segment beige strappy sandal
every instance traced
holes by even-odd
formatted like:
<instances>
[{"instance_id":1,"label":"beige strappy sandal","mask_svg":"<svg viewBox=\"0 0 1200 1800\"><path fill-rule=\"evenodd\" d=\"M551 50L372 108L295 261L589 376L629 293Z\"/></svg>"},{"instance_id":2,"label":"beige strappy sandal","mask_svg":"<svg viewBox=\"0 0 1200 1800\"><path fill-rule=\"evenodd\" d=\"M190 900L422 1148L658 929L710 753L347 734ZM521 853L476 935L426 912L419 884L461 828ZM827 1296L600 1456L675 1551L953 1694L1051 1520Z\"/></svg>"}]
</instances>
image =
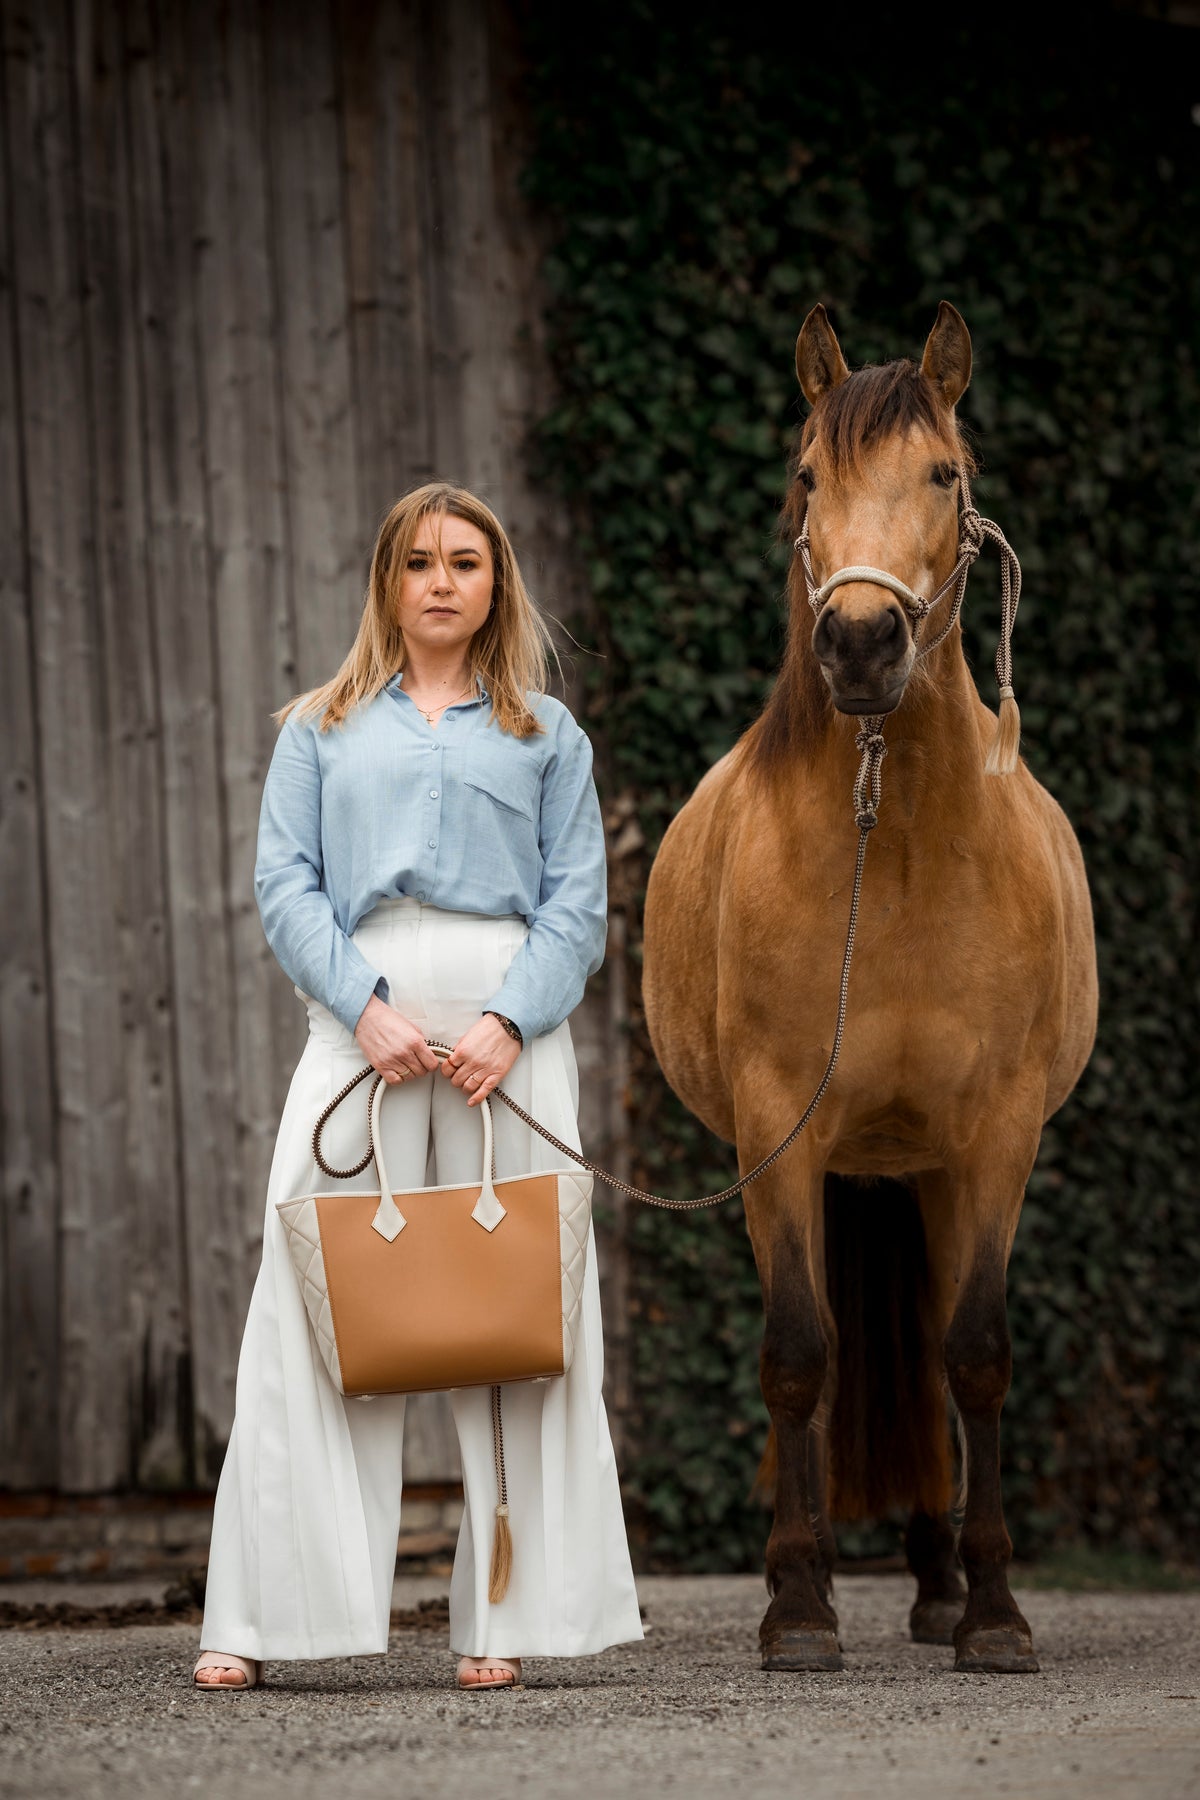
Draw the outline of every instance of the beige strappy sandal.
<instances>
[{"instance_id":1,"label":"beige strappy sandal","mask_svg":"<svg viewBox=\"0 0 1200 1800\"><path fill-rule=\"evenodd\" d=\"M244 1692L259 1686L262 1664L256 1660L242 1658L232 1654L204 1651L200 1655L193 1671L193 1686L203 1692ZM241 1682L221 1680L201 1682L196 1678L202 1669L222 1669L240 1671L243 1678Z\"/></svg>"}]
</instances>

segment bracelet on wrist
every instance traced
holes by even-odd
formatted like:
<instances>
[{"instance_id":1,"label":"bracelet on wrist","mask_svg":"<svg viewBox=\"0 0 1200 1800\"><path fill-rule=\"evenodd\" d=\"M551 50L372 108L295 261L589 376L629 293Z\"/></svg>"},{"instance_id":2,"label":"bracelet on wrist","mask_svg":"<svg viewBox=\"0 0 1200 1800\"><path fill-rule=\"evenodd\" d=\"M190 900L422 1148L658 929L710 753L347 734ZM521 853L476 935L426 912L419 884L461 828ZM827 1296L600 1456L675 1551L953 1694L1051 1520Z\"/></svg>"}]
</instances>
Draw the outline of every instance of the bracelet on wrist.
<instances>
[{"instance_id":1,"label":"bracelet on wrist","mask_svg":"<svg viewBox=\"0 0 1200 1800\"><path fill-rule=\"evenodd\" d=\"M496 1018L508 1035L523 1048L523 1037L520 1030L511 1019L489 1008L487 1015Z\"/></svg>"}]
</instances>

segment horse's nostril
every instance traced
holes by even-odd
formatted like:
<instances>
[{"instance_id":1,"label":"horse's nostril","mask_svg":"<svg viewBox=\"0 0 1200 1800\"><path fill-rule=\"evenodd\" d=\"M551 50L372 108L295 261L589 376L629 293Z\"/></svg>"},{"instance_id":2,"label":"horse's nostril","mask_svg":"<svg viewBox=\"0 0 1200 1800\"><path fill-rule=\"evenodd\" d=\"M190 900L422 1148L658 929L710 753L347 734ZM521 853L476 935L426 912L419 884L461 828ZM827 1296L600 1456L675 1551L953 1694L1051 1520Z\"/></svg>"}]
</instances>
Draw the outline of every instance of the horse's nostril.
<instances>
[{"instance_id":1,"label":"horse's nostril","mask_svg":"<svg viewBox=\"0 0 1200 1800\"><path fill-rule=\"evenodd\" d=\"M885 651L895 648L903 639L905 628L904 618L898 606L891 605L884 608L871 622L871 630L879 649Z\"/></svg>"},{"instance_id":2,"label":"horse's nostril","mask_svg":"<svg viewBox=\"0 0 1200 1800\"><path fill-rule=\"evenodd\" d=\"M818 619L812 640L815 653L822 662L830 661L837 655L839 647L845 636L845 626L835 610L826 605Z\"/></svg>"}]
</instances>

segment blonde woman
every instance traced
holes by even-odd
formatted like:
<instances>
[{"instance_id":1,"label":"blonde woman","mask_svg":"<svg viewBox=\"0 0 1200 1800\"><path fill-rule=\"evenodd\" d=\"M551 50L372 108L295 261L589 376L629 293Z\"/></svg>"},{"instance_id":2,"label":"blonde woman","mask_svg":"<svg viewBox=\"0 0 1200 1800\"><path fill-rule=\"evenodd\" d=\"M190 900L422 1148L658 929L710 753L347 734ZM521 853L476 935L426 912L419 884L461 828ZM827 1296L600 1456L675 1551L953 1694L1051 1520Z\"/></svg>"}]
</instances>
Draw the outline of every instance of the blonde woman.
<instances>
[{"instance_id":1,"label":"blonde woman","mask_svg":"<svg viewBox=\"0 0 1200 1800\"><path fill-rule=\"evenodd\" d=\"M602 959L607 921L604 846L588 741L565 707L544 693L549 642L498 519L469 492L433 483L399 500L379 530L358 638L334 679L286 705L262 800L255 891L268 943L307 1006L309 1034L284 1107L266 1198L263 1253L239 1357L234 1424L218 1488L196 1686L223 1693L256 1686L264 1661L386 1652L401 1497L405 1397L344 1398L327 1379L286 1250L275 1202L322 1186L310 1143L317 1115L366 1059L397 1089L381 1110L386 1166L396 1187L477 1180L482 1146L479 1101L499 1083L554 1133L577 1146L577 1075L567 1018ZM501 1389L513 1565L507 1594L489 1602L489 1565L497 1491L489 1389L461 1389L451 1396L464 1473L465 1509L450 1589L450 1637L461 1688L513 1686L526 1656L580 1656L642 1635L601 1388L602 1336L594 1242L590 1243L578 1348L565 1377ZM554 1165L557 1155L503 1106L494 1108L498 1175ZM366 1119L332 1117L321 1149L335 1167L361 1156ZM426 1039L454 1046L440 1066Z\"/></svg>"}]
</instances>

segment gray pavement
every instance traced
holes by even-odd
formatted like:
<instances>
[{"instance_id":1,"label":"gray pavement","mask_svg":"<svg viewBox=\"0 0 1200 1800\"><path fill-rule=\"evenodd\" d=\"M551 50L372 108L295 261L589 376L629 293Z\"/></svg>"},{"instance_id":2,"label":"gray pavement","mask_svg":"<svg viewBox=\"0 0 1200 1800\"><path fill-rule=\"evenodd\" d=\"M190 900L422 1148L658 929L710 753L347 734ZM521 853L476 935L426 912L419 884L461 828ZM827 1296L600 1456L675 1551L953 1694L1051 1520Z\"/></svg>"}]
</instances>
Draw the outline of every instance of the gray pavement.
<instances>
[{"instance_id":1,"label":"gray pavement","mask_svg":"<svg viewBox=\"0 0 1200 1800\"><path fill-rule=\"evenodd\" d=\"M488 1800L683 1795L693 1799L784 1794L804 1800L932 1800L945 1796L1189 1797L1200 1794L1200 1594L1018 1594L1037 1640L1043 1673L1036 1677L957 1676L948 1650L912 1645L905 1630L911 1583L899 1576L854 1576L837 1585L847 1669L838 1675L764 1675L757 1665L756 1636L764 1589L756 1577L644 1577L639 1583L648 1625L646 1642L575 1661L531 1661L520 1691L460 1696L442 1630L397 1630L387 1657L267 1665L267 1687L244 1695L201 1695L188 1686L198 1635L195 1625L0 1632L0 1795L41 1800L202 1794L227 1799ZM445 1578L398 1581L395 1604L405 1609L446 1592Z\"/></svg>"}]
</instances>

